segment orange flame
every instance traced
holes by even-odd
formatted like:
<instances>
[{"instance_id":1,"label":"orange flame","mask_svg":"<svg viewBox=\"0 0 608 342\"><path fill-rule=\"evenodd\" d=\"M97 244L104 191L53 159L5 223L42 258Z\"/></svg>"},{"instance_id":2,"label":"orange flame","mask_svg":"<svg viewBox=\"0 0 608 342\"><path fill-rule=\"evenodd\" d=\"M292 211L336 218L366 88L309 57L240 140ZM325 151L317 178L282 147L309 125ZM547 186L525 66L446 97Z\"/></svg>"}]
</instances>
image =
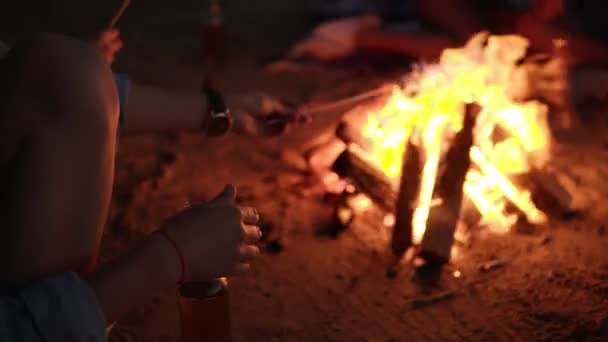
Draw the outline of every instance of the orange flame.
<instances>
[{"instance_id":1,"label":"orange flame","mask_svg":"<svg viewBox=\"0 0 608 342\"><path fill-rule=\"evenodd\" d=\"M444 50L439 64L427 66L412 75L403 87L395 86L392 95L380 110L370 112L362 133L370 142L372 159L397 186L403 157L408 140L423 151L425 158L419 196L413 220L414 242L419 243L425 231L430 208L437 199L432 198L442 155L449 146L450 138L461 129L464 114L462 108L463 103L478 102L483 108L478 116L474 132L475 143L471 151L472 166L467 175L463 191L474 204L485 222L496 232L507 232L518 218L506 211L509 203L519 209L531 223L539 224L546 221L546 217L532 202L528 191L519 188L509 178L543 166L550 156L551 137L547 122L547 107L536 101L518 103L509 97L510 78L517 60L523 56L527 48L527 40L516 36L489 36L480 34L472 38L465 48Z\"/></svg>"}]
</instances>

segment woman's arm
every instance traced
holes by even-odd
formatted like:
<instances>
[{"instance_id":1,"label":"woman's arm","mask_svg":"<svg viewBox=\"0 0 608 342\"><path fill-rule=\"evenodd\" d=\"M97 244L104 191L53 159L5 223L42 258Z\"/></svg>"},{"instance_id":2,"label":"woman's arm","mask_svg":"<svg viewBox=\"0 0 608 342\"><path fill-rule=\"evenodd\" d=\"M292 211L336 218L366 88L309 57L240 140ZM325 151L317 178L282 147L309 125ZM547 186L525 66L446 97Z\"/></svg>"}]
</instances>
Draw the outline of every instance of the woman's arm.
<instances>
[{"instance_id":1,"label":"woman's arm","mask_svg":"<svg viewBox=\"0 0 608 342\"><path fill-rule=\"evenodd\" d=\"M187 89L172 89L142 84L137 82L131 82L128 91L128 96L122 101L122 105L127 107L120 110L123 116L121 129L125 134L134 133L185 130L199 130L203 134L203 125L208 115L209 110L207 96L199 90ZM297 125L308 122L309 118L304 114L300 113L294 108L290 108L270 97L257 93L248 94L223 94L223 98L233 117L233 132L256 137L263 137L278 136L284 134Z\"/></svg>"},{"instance_id":2,"label":"woman's arm","mask_svg":"<svg viewBox=\"0 0 608 342\"><path fill-rule=\"evenodd\" d=\"M87 277L87 281L95 292L98 301L105 315L106 320L110 325L135 306L144 302L153 296L167 290L176 288L176 284L180 276L180 260L172 246L159 235L152 235L137 248L133 249L129 254Z\"/></svg>"},{"instance_id":3,"label":"woman's arm","mask_svg":"<svg viewBox=\"0 0 608 342\"><path fill-rule=\"evenodd\" d=\"M126 108L123 112L125 116L122 129L126 133L156 132L161 131L197 129L202 128L207 107L206 97L199 90L187 89L172 89L146 85L138 82L130 82L129 93Z\"/></svg>"}]
</instances>

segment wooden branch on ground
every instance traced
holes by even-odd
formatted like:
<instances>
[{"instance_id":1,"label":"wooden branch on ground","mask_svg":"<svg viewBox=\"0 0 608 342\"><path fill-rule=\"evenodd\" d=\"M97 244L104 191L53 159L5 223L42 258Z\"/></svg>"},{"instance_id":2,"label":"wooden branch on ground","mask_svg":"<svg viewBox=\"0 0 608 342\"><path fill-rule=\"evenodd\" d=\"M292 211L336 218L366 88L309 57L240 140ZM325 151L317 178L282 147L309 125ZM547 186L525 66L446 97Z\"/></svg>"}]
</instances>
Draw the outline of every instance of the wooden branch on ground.
<instances>
[{"instance_id":1,"label":"wooden branch on ground","mask_svg":"<svg viewBox=\"0 0 608 342\"><path fill-rule=\"evenodd\" d=\"M385 210L392 212L397 201L397 194L393 182L366 156L366 152L361 149L358 145L352 143L347 146L345 151L338 157L333 166L333 170L343 178L350 179L358 190L366 194L377 204Z\"/></svg>"},{"instance_id":2,"label":"wooden branch on ground","mask_svg":"<svg viewBox=\"0 0 608 342\"><path fill-rule=\"evenodd\" d=\"M463 199L463 187L466 175L471 165L470 152L473 142L473 131L477 116L481 108L478 104L468 104L465 108L464 122L462 130L456 134L445 157L446 167L444 172L438 180L436 191L437 196L443 200L441 204L431 208L427 222L427 227L421 245L419 256L429 261L444 263L449 261L452 245L454 241L454 235L460 215Z\"/></svg>"}]
</instances>

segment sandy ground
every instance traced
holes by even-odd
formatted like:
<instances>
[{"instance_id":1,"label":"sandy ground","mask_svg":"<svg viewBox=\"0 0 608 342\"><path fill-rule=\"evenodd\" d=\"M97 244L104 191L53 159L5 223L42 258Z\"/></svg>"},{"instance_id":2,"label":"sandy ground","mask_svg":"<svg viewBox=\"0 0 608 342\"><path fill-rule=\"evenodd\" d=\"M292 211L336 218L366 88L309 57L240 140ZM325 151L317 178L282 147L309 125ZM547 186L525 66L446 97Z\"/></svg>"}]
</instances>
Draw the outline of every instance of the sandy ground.
<instances>
[{"instance_id":1,"label":"sandy ground","mask_svg":"<svg viewBox=\"0 0 608 342\"><path fill-rule=\"evenodd\" d=\"M285 147L299 152L331 133L341 113L337 112L315 117L314 123L280 140L253 141L238 136L212 141L193 133L171 133L123 138L118 156L115 193L103 251L104 262L122 253L188 200L206 200L230 182L238 186L240 203L258 207L268 227L289 229L288 244L281 254L263 254L250 276L230 280L235 341L244 341L588 341L608 339L608 237L606 229L608 187L604 181L608 175L608 140L602 141L602 135L585 134L586 139L573 139L571 133L556 150L555 165L568 174L581 198L584 215L559 219L543 229L501 236L478 233L472 243L461 248L458 258L442 271L440 282L431 287L419 285L411 274L401 274L395 279L386 278L386 230L372 217L362 217L336 239L319 237L315 232L331 218L332 208L313 196L282 186L282 178L294 172L280 157ZM301 36L307 28L306 8L312 2L264 1L240 1L227 2L227 20L230 30L232 63L220 74L224 88L236 90L263 90L294 101L329 98L365 89L379 80L377 75L364 68L348 70L318 68L302 74L267 75L259 67L265 59L279 55L291 41ZM137 78L169 86L195 85L200 68L197 64L200 5L185 1L174 4L151 0L134 5L123 23L126 48L118 67ZM180 341L175 293L166 293L133 310L118 324L125 338L140 341ZM507 260L504 266L484 274L478 266L492 260ZM444 299L419 308L415 299L439 294ZM458 279L453 276L456 270L462 274Z\"/></svg>"}]
</instances>

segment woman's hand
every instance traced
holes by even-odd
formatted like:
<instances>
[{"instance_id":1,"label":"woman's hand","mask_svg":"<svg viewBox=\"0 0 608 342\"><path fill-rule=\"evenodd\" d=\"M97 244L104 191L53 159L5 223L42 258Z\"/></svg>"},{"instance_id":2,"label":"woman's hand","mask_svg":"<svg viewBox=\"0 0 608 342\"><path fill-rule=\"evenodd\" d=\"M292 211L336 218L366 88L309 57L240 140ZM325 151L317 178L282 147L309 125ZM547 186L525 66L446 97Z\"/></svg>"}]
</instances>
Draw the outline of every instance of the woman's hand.
<instances>
[{"instance_id":1,"label":"woman's hand","mask_svg":"<svg viewBox=\"0 0 608 342\"><path fill-rule=\"evenodd\" d=\"M234 130L239 133L251 136L259 136L270 137L283 135L296 126L310 121L310 117L304 114L300 113L294 108L286 105L271 97L257 93L251 93L242 95L230 96L226 98L227 105L231 109L234 119Z\"/></svg>"},{"instance_id":2,"label":"woman's hand","mask_svg":"<svg viewBox=\"0 0 608 342\"><path fill-rule=\"evenodd\" d=\"M111 29L113 30L104 31L100 34L99 38L94 43L97 49L101 52L108 64L112 64L114 62L116 55L121 49L123 47L123 43L120 37L120 31L117 29Z\"/></svg>"},{"instance_id":3,"label":"woman's hand","mask_svg":"<svg viewBox=\"0 0 608 342\"><path fill-rule=\"evenodd\" d=\"M234 186L228 185L219 196L205 204L194 205L166 221L163 228L174 239L183 255L185 264L185 272L184 276L186 281L200 281L209 280L214 278L240 274L249 270L251 261L259 254L259 248L255 245L261 237L261 232L257 224L259 219L256 210L249 208L239 208L235 203L236 190Z\"/></svg>"},{"instance_id":4,"label":"woman's hand","mask_svg":"<svg viewBox=\"0 0 608 342\"><path fill-rule=\"evenodd\" d=\"M222 277L239 274L249 270L251 261L259 254L259 249L255 245L261 236L260 230L257 226L258 218L256 210L240 208L235 205L236 189L232 186L226 186L222 193L215 199L205 204L195 205L168 219L162 228L176 246L160 234L154 234L125 257L119 259L88 277L88 281L94 290L108 322L112 322L119 318L135 305L142 303L160 292L174 287L179 280L187 282L200 282ZM174 247L179 249L185 265L184 274L181 275L180 258Z\"/></svg>"}]
</instances>

